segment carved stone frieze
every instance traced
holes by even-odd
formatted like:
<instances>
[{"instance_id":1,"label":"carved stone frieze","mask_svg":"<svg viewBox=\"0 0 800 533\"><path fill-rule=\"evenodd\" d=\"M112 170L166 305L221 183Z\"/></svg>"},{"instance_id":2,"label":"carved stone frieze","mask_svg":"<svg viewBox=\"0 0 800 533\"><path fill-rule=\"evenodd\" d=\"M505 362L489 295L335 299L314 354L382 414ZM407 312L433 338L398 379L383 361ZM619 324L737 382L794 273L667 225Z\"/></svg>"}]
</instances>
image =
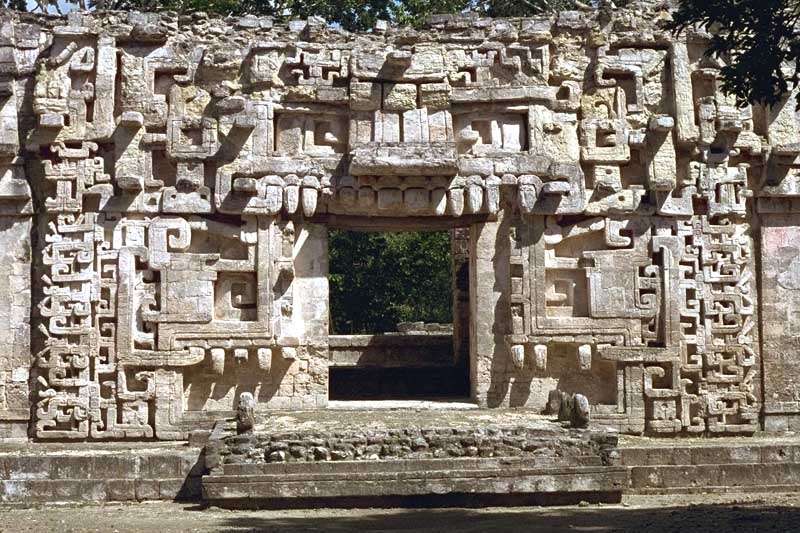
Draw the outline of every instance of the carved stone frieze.
<instances>
[{"instance_id":1,"label":"carved stone frieze","mask_svg":"<svg viewBox=\"0 0 800 533\"><path fill-rule=\"evenodd\" d=\"M468 354L474 402L544 409L549 390L585 395L594 421L634 433L675 435L753 433L765 413L768 427L800 427L800 393L788 389L796 364L786 347L800 312L795 255L800 199L800 122L790 96L776 108L741 107L720 89L720 61L703 55L710 36L696 31L676 37L659 28L669 11L653 2L641 2L606 16L574 12L539 18L492 20L465 16L432 18L423 30L381 25L356 36L314 18L282 24L254 16L213 20L205 16L104 12L51 19L0 11L0 273L9 278L0 307L11 328L0 333L0 423L30 424L40 439L182 439L221 412L232 413L245 393L249 409L326 407L329 375L327 227L335 221L379 221L384 228L454 228L458 236L458 350ZM771 318L787 316L787 327L758 328L762 306Z\"/></svg>"}]
</instances>

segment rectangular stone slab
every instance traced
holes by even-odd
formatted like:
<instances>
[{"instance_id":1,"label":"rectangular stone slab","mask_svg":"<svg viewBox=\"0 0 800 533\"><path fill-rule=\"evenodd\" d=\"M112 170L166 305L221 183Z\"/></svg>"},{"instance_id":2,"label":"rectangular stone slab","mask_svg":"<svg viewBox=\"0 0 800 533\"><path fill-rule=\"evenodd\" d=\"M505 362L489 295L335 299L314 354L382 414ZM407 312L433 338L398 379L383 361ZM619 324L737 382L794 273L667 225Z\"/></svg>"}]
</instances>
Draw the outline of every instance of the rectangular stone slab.
<instances>
[{"instance_id":1,"label":"rectangular stone slab","mask_svg":"<svg viewBox=\"0 0 800 533\"><path fill-rule=\"evenodd\" d=\"M610 495L620 495L627 482L626 469L617 466L537 467L532 468L525 465L525 461L507 461L499 462L491 460L475 462L468 460L422 460L406 465L403 471L395 471L391 462L386 462L386 469L364 472L359 461L317 464L323 472L295 474L287 475L281 471L281 465L270 465L274 473L268 474L256 465L244 470L260 473L229 475L211 475L203 477L203 496L210 503L221 505L241 499L254 501L278 498L328 498L456 494L567 493L575 492L595 494L604 499Z\"/></svg>"}]
</instances>

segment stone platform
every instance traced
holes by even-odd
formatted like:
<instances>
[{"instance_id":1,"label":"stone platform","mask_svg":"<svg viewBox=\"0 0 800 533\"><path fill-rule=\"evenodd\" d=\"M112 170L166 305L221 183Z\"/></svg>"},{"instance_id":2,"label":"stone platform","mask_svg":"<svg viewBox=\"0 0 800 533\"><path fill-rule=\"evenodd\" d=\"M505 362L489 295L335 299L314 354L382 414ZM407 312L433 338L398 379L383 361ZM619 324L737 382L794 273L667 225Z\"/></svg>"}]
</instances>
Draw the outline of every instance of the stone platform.
<instances>
[{"instance_id":1,"label":"stone platform","mask_svg":"<svg viewBox=\"0 0 800 533\"><path fill-rule=\"evenodd\" d=\"M467 404L427 402L384 403L362 402L343 409L276 413L260 423L253 435L235 436L231 422L219 422L204 450L200 441L203 431L194 432L191 443L50 443L28 442L0 444L0 505L33 506L52 502L75 503L162 500L184 500L233 507L269 507L469 505L518 505L618 501L621 495L765 492L800 492L800 438L794 434L672 440L621 436L598 425L586 430L564 429L546 418L520 410L481 410Z\"/></svg>"},{"instance_id":2,"label":"stone platform","mask_svg":"<svg viewBox=\"0 0 800 533\"><path fill-rule=\"evenodd\" d=\"M58 503L164 500L195 501L200 498L200 481L204 466L202 448L178 443L154 443L39 443L0 444L0 504L19 505L25 506Z\"/></svg>"},{"instance_id":3,"label":"stone platform","mask_svg":"<svg viewBox=\"0 0 800 533\"><path fill-rule=\"evenodd\" d=\"M619 464L616 433L602 428L581 430L563 428L549 419L523 411L469 410L456 411L424 410L327 411L276 414L249 435L236 435L232 423L218 424L206 449L206 464L211 473L203 478L203 497L210 503L227 506L276 506L314 501L317 506L365 499L431 496L528 496L538 501L618 501L627 483L627 470Z\"/></svg>"},{"instance_id":4,"label":"stone platform","mask_svg":"<svg viewBox=\"0 0 800 533\"><path fill-rule=\"evenodd\" d=\"M669 442L665 440L626 436L620 439L621 464L628 468L629 482L626 494L678 494L744 492L791 492L800 491L800 439L795 435L779 436L759 434L755 436L738 438L730 437L711 439L687 439Z\"/></svg>"}]
</instances>

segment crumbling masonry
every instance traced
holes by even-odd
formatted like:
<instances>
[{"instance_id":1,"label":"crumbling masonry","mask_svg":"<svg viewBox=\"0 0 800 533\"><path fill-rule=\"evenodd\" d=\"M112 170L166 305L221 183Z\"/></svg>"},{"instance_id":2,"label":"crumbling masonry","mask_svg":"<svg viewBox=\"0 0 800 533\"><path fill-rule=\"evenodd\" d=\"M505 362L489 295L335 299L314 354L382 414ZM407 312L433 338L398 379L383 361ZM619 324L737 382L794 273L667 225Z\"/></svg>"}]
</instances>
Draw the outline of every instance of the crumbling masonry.
<instances>
[{"instance_id":1,"label":"crumbling masonry","mask_svg":"<svg viewBox=\"0 0 800 533\"><path fill-rule=\"evenodd\" d=\"M776 108L740 107L719 89L719 61L702 56L709 36L696 31L676 38L658 27L669 14L651 2L609 14L566 12L550 18L499 20L436 16L421 30L384 26L356 36L312 18L279 26L266 18L211 19L203 14L72 13L65 20L0 11L0 436L45 439L185 439L188 432L233 412L240 394L252 393L257 414L273 409L324 409L328 401L329 340L327 228L459 229L470 273L455 331L467 332L471 399L482 406L522 406L541 412L552 388L587 395L593 420L632 433L675 435L746 434L800 428L800 128L792 96Z\"/></svg>"}]
</instances>

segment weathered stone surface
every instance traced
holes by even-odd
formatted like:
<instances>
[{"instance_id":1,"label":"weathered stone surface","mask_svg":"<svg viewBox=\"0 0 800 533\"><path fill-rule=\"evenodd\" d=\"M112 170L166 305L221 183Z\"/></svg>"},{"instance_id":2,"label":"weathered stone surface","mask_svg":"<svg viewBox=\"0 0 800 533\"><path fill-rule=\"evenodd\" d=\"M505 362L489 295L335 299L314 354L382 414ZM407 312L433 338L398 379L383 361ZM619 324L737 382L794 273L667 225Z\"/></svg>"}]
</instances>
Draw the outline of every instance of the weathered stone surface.
<instances>
[{"instance_id":1,"label":"weathered stone surface","mask_svg":"<svg viewBox=\"0 0 800 533\"><path fill-rule=\"evenodd\" d=\"M569 394L557 390L549 392L547 405L545 409L545 414L557 414L557 420L560 422L566 422L572 427L580 428L587 427L589 423L590 415L588 400L583 394Z\"/></svg>"},{"instance_id":2,"label":"weathered stone surface","mask_svg":"<svg viewBox=\"0 0 800 533\"><path fill-rule=\"evenodd\" d=\"M242 434L251 433L255 424L255 415L254 411L255 407L255 400L250 392L246 392L241 394L238 401L236 422L237 420L237 433Z\"/></svg>"},{"instance_id":3,"label":"weathered stone surface","mask_svg":"<svg viewBox=\"0 0 800 533\"><path fill-rule=\"evenodd\" d=\"M800 311L797 248L800 189L798 120L791 105L742 108L721 91L717 64L704 56L707 34L673 37L657 26L668 14L665 2L640 2L604 15L568 11L550 19L489 20L472 17L433 17L424 32L379 25L373 33L354 36L314 18L282 25L257 16L212 21L206 14L74 13L67 18L39 17L3 11L0 20L0 249L0 376L0 438L77 439L185 439L192 430L208 431L219 413L232 416L241 393L252 393L255 414L277 409L318 409L328 405L329 368L338 364L328 328L328 225L391 229L453 229L461 243L453 357L469 367L472 400L481 406L544 409L551 389L586 395L592 423L656 435L750 434L761 428L778 431L800 429L796 325ZM349 451L316 446L315 457L346 457Z\"/></svg>"},{"instance_id":4,"label":"weathered stone surface","mask_svg":"<svg viewBox=\"0 0 800 533\"><path fill-rule=\"evenodd\" d=\"M466 429L423 427L397 431L376 429L364 431L349 431L329 433L323 431L289 432L264 435L262 431L256 439L248 440L245 447L233 438L225 440L224 446L218 449L222 459L220 464L256 464L282 462L309 462L347 459L360 461L429 459L447 457L466 457L480 455L484 457L535 457L541 459L572 455L579 457L596 455L606 464L613 460L609 456L616 443L616 436L601 433L596 435L556 435L538 427L500 427L489 424L485 427Z\"/></svg>"},{"instance_id":5,"label":"weathered stone surface","mask_svg":"<svg viewBox=\"0 0 800 533\"><path fill-rule=\"evenodd\" d=\"M707 441L685 445L654 440L636 439L620 447L620 462L629 469L629 487L626 492L634 494L687 494L703 492L764 492L797 491L800 486L800 445L796 438L779 439L773 438L766 439Z\"/></svg>"},{"instance_id":6,"label":"weathered stone surface","mask_svg":"<svg viewBox=\"0 0 800 533\"><path fill-rule=\"evenodd\" d=\"M178 447L168 444L130 445L85 445L79 454L73 447L60 444L37 444L35 449L8 446L0 448L0 503L31 506L60 502L70 503L87 502L127 502L151 500L198 500L201 495L200 478L206 472L200 448Z\"/></svg>"},{"instance_id":7,"label":"weathered stone surface","mask_svg":"<svg viewBox=\"0 0 800 533\"><path fill-rule=\"evenodd\" d=\"M332 362L338 366L411 367L446 366L454 364L453 335L414 331L410 333L371 335L331 335L329 339L330 357Z\"/></svg>"},{"instance_id":8,"label":"weathered stone surface","mask_svg":"<svg viewBox=\"0 0 800 533\"><path fill-rule=\"evenodd\" d=\"M560 495L564 502L572 494L579 495L581 500L612 503L619 501L627 480L625 468L620 467L560 466L540 466L529 463L527 459L505 459L501 461L478 458L438 459L401 464L399 472L396 463L377 463L377 468L363 469L363 463L348 461L330 463L324 474L287 468L294 465L245 465L230 475L225 469L219 474L203 477L203 495L210 503L223 507L256 506L266 501L276 505L288 505L289 501L314 502L321 498L333 503L341 498L374 499L389 496L415 496L460 494L487 495L501 494Z\"/></svg>"},{"instance_id":9,"label":"weathered stone surface","mask_svg":"<svg viewBox=\"0 0 800 533\"><path fill-rule=\"evenodd\" d=\"M627 471L619 466L618 438L616 432L566 429L536 415L504 412L431 412L424 416L408 410L388 413L314 415L279 414L256 429L255 436L246 442L223 423L218 425L205 451L207 463L215 465L203 479L204 498L216 504L233 505L246 498L253 505L276 498L306 498L369 497L461 493L479 494L514 493L579 495L583 498L617 498L627 483ZM368 420L365 428L360 419Z\"/></svg>"}]
</instances>

